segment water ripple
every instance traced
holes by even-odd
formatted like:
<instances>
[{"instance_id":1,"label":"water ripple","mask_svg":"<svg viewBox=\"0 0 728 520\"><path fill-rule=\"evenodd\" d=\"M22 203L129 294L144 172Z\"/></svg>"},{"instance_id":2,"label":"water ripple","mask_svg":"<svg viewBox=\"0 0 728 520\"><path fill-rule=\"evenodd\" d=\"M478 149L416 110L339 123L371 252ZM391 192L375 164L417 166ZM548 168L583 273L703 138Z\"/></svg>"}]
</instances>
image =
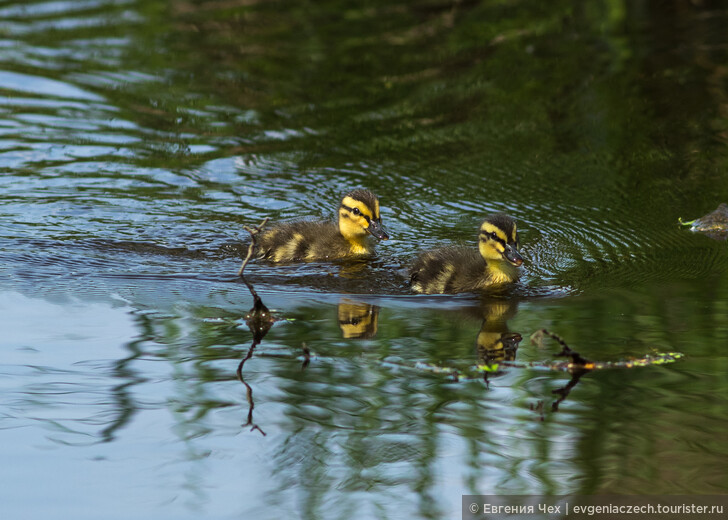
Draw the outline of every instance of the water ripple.
<instances>
[{"instance_id":1,"label":"water ripple","mask_svg":"<svg viewBox=\"0 0 728 520\"><path fill-rule=\"evenodd\" d=\"M64 82L47 78L3 70L0 70L0 85L4 89L33 94L71 99L77 99L96 102L103 101L104 98L100 96Z\"/></svg>"}]
</instances>

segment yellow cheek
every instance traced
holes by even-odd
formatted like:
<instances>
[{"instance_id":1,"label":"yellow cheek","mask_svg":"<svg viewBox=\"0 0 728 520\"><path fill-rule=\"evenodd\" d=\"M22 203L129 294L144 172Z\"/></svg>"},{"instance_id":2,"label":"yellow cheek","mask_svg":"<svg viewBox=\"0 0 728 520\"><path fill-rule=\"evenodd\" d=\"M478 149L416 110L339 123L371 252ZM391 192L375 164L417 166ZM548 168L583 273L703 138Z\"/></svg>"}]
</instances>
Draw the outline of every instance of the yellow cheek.
<instances>
[{"instance_id":1,"label":"yellow cheek","mask_svg":"<svg viewBox=\"0 0 728 520\"><path fill-rule=\"evenodd\" d=\"M356 217L351 220L351 224L352 228L356 229L359 233L364 234L366 229L368 226L367 220L362 217Z\"/></svg>"},{"instance_id":2,"label":"yellow cheek","mask_svg":"<svg viewBox=\"0 0 728 520\"><path fill-rule=\"evenodd\" d=\"M483 243L481 243L479 249L482 256L486 258L491 260L500 259L504 250L502 246L498 243L490 241Z\"/></svg>"}]
</instances>

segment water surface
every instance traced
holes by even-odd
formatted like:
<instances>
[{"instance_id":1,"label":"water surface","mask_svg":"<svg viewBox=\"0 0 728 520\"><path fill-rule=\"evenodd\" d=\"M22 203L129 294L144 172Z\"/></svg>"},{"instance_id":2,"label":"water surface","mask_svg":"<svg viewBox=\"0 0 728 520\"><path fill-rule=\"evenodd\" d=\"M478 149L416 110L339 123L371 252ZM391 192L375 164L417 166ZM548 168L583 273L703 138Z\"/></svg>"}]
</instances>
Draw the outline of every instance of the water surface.
<instances>
[{"instance_id":1,"label":"water surface","mask_svg":"<svg viewBox=\"0 0 728 520\"><path fill-rule=\"evenodd\" d=\"M678 220L700 217L728 198L726 131L726 7L640 2L552 2L547 7L506 2L191 2L94 0L78 2L0 2L0 312L2 329L0 503L3 516L31 518L281 518L459 518L462 494L723 494L727 492L725 428L728 255L725 244L679 227ZM253 262L246 273L278 320L236 374L254 339L244 320L253 300L236 274L247 245L244 223L332 217L342 192L367 186L380 196L383 219L391 236L371 262L275 266ZM405 268L420 249L453 243L473 244L481 218L498 210L518 219L525 262L521 283L506 295L417 296L409 293ZM595 371L578 378L549 368L560 348L554 341L531 346L528 336L545 326L590 360L615 362L675 351L686 357L667 365ZM485 351L505 333L524 337L517 350L496 360ZM487 361L501 366L486 376L473 368Z\"/></svg>"}]
</instances>

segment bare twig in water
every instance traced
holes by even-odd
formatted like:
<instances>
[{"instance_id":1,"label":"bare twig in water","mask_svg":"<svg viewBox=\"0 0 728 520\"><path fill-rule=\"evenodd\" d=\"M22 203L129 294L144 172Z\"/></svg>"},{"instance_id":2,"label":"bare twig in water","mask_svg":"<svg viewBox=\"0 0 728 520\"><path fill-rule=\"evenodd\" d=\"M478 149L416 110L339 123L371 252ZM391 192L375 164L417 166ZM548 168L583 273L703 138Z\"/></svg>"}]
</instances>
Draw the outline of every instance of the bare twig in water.
<instances>
[{"instance_id":1,"label":"bare twig in water","mask_svg":"<svg viewBox=\"0 0 728 520\"><path fill-rule=\"evenodd\" d=\"M248 283L244 275L244 271L248 263L253 256L257 245L256 237L263 229L268 220L268 216L257 226L243 226L243 229L247 231L251 236L251 240L247 254L238 272L238 276L241 277L251 293L254 299L254 302L258 302L260 299L251 284Z\"/></svg>"},{"instance_id":2,"label":"bare twig in water","mask_svg":"<svg viewBox=\"0 0 728 520\"><path fill-rule=\"evenodd\" d=\"M560 357L570 357L572 361L575 365L583 365L581 366L592 364L592 362L584 358L577 352L572 350L561 337L545 329L541 329L532 334L531 339L532 343L541 346L543 336L546 335L558 342L562 346L562 351L555 356Z\"/></svg>"},{"instance_id":3,"label":"bare twig in water","mask_svg":"<svg viewBox=\"0 0 728 520\"><path fill-rule=\"evenodd\" d=\"M251 242L248 248L247 254L238 272L238 276L243 277L243 272L249 261L252 257L254 253L256 245L256 237L263 229L269 219L267 216L258 226L248 226L244 225L243 228L245 230L251 235Z\"/></svg>"}]
</instances>

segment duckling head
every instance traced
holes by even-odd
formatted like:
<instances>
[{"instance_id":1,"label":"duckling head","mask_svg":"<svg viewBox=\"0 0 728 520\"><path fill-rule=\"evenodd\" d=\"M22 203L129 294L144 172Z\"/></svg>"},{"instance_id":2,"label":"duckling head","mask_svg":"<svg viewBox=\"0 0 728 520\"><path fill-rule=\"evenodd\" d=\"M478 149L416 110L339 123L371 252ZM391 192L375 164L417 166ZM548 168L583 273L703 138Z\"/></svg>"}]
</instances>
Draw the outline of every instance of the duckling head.
<instances>
[{"instance_id":1,"label":"duckling head","mask_svg":"<svg viewBox=\"0 0 728 520\"><path fill-rule=\"evenodd\" d=\"M342 199L338 213L339 232L356 248L365 246L361 245L369 235L381 240L387 240L389 236L382 226L379 210L379 203L377 198L370 190L359 189L348 193Z\"/></svg>"},{"instance_id":2,"label":"duckling head","mask_svg":"<svg viewBox=\"0 0 728 520\"><path fill-rule=\"evenodd\" d=\"M513 219L503 214L496 214L488 217L484 220L480 228L479 235L479 252L486 261L504 261L514 266L519 266L523 263L523 259L518 251L519 241L516 224Z\"/></svg>"}]
</instances>

